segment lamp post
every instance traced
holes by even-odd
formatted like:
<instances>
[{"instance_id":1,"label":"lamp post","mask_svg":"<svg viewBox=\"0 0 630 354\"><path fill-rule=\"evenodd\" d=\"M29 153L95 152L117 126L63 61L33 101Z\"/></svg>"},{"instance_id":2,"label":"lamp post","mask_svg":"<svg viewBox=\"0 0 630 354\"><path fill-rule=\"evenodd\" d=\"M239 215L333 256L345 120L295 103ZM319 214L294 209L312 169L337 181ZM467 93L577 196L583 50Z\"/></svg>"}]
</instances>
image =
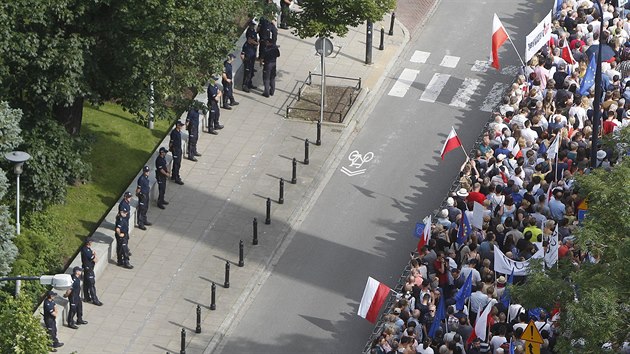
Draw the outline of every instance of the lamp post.
<instances>
[{"instance_id":1,"label":"lamp post","mask_svg":"<svg viewBox=\"0 0 630 354\"><path fill-rule=\"evenodd\" d=\"M40 284L45 285L52 285L54 289L62 290L66 290L71 288L73 282L72 278L70 274L57 274L55 275L29 276L22 276L4 277L0 278L0 282L5 281L16 281L16 290L15 294L16 298L19 295L20 285L19 285L22 280L31 280L40 281Z\"/></svg>"},{"instance_id":2,"label":"lamp post","mask_svg":"<svg viewBox=\"0 0 630 354\"><path fill-rule=\"evenodd\" d=\"M597 63L595 77L595 95L593 103L593 117L592 128L591 151L590 158L591 168L597 168L597 151L598 137L600 128L601 110L602 82L602 67L601 69L602 59L603 33L603 23L600 24L599 43L597 50L597 56L596 61ZM600 22L603 22L603 14L601 5L599 1L594 1L598 9L600 16Z\"/></svg>"},{"instance_id":3,"label":"lamp post","mask_svg":"<svg viewBox=\"0 0 630 354\"><path fill-rule=\"evenodd\" d=\"M17 192L16 203L16 231L19 236L20 232L20 176L23 171L23 164L31 158L31 157L28 153L20 151L15 151L5 154L5 158L14 164L14 172L17 177L17 183L16 188Z\"/></svg>"}]
</instances>

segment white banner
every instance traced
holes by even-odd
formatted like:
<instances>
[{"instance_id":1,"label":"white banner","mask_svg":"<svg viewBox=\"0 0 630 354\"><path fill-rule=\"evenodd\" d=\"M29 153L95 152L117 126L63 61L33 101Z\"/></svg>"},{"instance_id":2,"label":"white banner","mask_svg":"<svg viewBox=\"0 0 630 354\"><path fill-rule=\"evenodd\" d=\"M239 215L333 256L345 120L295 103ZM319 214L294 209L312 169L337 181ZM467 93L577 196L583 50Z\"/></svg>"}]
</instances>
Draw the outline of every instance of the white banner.
<instances>
[{"instance_id":1,"label":"white banner","mask_svg":"<svg viewBox=\"0 0 630 354\"><path fill-rule=\"evenodd\" d=\"M480 230L484 229L483 228L483 218L485 211L485 210L484 206L476 202L474 202L473 209L473 215L470 221L471 225L476 228Z\"/></svg>"},{"instance_id":2,"label":"white banner","mask_svg":"<svg viewBox=\"0 0 630 354\"><path fill-rule=\"evenodd\" d=\"M499 247L495 245L494 248L494 268L495 272L503 273L508 275L513 273L516 276L525 276L528 274L529 264L529 260L523 261L515 261L509 258L501 251ZM544 258L544 249L539 249L530 259Z\"/></svg>"},{"instance_id":3,"label":"white banner","mask_svg":"<svg viewBox=\"0 0 630 354\"><path fill-rule=\"evenodd\" d=\"M544 260L546 268L550 268L555 265L558 260L559 239L558 236L558 226L557 224L555 230L552 234L549 239L549 244L544 254ZM543 249L543 242L537 242L533 244L535 244L539 249Z\"/></svg>"},{"instance_id":4,"label":"white banner","mask_svg":"<svg viewBox=\"0 0 630 354\"><path fill-rule=\"evenodd\" d=\"M548 43L551 37L552 19L552 12L550 11L546 17L542 20L530 34L526 36L526 40L525 61L529 61L544 45Z\"/></svg>"}]
</instances>

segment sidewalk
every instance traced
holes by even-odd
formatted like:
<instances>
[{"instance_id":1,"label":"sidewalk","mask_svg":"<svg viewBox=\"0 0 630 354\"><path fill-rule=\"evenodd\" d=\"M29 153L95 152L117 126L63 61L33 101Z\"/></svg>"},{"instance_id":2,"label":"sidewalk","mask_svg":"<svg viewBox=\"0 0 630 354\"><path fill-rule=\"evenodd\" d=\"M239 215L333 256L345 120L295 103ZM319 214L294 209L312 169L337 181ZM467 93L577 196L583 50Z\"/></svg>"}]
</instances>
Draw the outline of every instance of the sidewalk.
<instances>
[{"instance_id":1,"label":"sidewalk","mask_svg":"<svg viewBox=\"0 0 630 354\"><path fill-rule=\"evenodd\" d=\"M153 225L145 231L135 229L130 241L134 270L126 270L110 263L101 277L97 279L97 292L104 306L84 305L84 319L90 322L76 330L60 326L58 336L65 345L59 353L180 353L180 330L186 329L186 353L208 353L219 342L267 268L273 256L279 254L284 239L321 182L342 147L355 128L358 119L365 119L366 104L376 99L373 92L385 77L388 69L408 40L406 30L397 22L393 36L385 36L385 51L378 51L380 27L389 28L389 14L384 22L374 24L373 65L365 65L365 24L351 31L345 38L334 39L335 51L326 61L326 74L362 78L365 92L346 119L347 125L323 125L322 130L322 146L310 145L310 165L303 165L305 138L315 142L316 124L283 119L287 102L291 102L308 71L319 72L319 57L315 55L314 40L302 40L280 29L278 43L280 47L276 95L270 98L262 97L262 69L258 67L254 84L260 88L249 93L240 92L240 74L236 78L235 97L241 104L230 111L221 110L221 122L225 127L218 136L201 133L198 148L202 155L197 162L183 160L181 172L185 185L167 184L166 198L170 203L165 210L158 209L153 199L148 215ZM279 177L285 178L285 203L277 204ZM264 225L266 197L272 198L271 225ZM298 160L297 185L291 185L291 160L294 156ZM244 241L245 267L237 267L239 239ZM209 311L211 282L216 282L216 311ZM258 246L252 246L252 219L258 217ZM230 288L223 288L226 261L231 262ZM201 305L201 334L195 334L196 305Z\"/></svg>"}]
</instances>

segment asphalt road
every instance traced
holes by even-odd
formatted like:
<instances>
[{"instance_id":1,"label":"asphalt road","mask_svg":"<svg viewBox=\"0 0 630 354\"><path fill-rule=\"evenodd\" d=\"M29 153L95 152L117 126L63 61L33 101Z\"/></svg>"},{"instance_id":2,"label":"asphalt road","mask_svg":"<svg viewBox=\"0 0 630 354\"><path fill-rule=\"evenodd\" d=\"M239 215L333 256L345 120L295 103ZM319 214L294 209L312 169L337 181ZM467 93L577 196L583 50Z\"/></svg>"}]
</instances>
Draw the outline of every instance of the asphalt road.
<instances>
[{"instance_id":1,"label":"asphalt road","mask_svg":"<svg viewBox=\"0 0 630 354\"><path fill-rule=\"evenodd\" d=\"M509 84L514 76L493 71L470 71L477 60L487 60L490 49L492 13L498 14L518 48L523 48L525 36L552 6L552 2L518 0L474 1L443 0L424 27L415 32L384 85L371 115L346 152L345 156L356 150L361 156L354 163L344 157L311 210L296 231L295 235L255 297L238 322L233 325L220 347L222 353L321 353L360 352L372 330L373 325L355 314L368 276L394 287L416 241L412 235L415 224L436 209L444 198L465 156L461 150L451 152L444 161L440 160L439 151L451 126L455 127L467 149L471 148L483 125L489 118L489 113L479 109L493 101L487 98L495 82ZM403 69L418 70L417 75L402 97L388 95ZM500 50L502 65L518 65L518 58L508 42ZM457 91L471 83L476 86L465 107L452 106L454 97L465 98L466 94ZM423 51L415 58L426 57L425 63L409 61L416 51ZM351 176L341 171L342 166L355 175ZM434 91L441 81L445 86ZM369 160L358 166L362 159Z\"/></svg>"}]
</instances>

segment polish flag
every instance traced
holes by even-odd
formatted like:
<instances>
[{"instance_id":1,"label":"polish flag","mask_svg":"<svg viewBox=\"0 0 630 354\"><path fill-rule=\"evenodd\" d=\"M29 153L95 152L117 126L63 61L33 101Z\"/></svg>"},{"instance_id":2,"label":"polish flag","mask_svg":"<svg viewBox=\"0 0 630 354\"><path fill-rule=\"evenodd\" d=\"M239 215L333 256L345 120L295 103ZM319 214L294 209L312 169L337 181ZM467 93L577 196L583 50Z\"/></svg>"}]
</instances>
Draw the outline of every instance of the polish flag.
<instances>
[{"instance_id":1,"label":"polish flag","mask_svg":"<svg viewBox=\"0 0 630 354\"><path fill-rule=\"evenodd\" d=\"M449 152L463 145L453 127L452 128L447 138L441 151L441 156L442 160L444 160L444 156Z\"/></svg>"},{"instance_id":2,"label":"polish flag","mask_svg":"<svg viewBox=\"0 0 630 354\"><path fill-rule=\"evenodd\" d=\"M491 313L492 308L497 301L498 300L492 299L486 306L482 313L478 316L471 334L467 341L469 345L475 338L479 338L482 342L486 340L487 328L495 323Z\"/></svg>"},{"instance_id":3,"label":"polish flag","mask_svg":"<svg viewBox=\"0 0 630 354\"><path fill-rule=\"evenodd\" d=\"M358 310L358 315L366 319L372 323L376 323L377 317L380 310L388 295L391 290L389 287L370 277L369 276Z\"/></svg>"},{"instance_id":4,"label":"polish flag","mask_svg":"<svg viewBox=\"0 0 630 354\"><path fill-rule=\"evenodd\" d=\"M576 62L568 45L567 46L565 41L565 46L562 47L561 54L561 58L565 60L568 63L566 64L572 65L576 64Z\"/></svg>"},{"instance_id":5,"label":"polish flag","mask_svg":"<svg viewBox=\"0 0 630 354\"><path fill-rule=\"evenodd\" d=\"M423 247L429 243L429 241L431 234L431 217L430 215L423 220L424 224L423 234L422 234L418 243L417 248L418 254L422 255L421 251Z\"/></svg>"},{"instance_id":6,"label":"polish flag","mask_svg":"<svg viewBox=\"0 0 630 354\"><path fill-rule=\"evenodd\" d=\"M498 50L505 42L509 38L507 32L495 12L493 20L492 49L492 67L498 70L500 69L498 54Z\"/></svg>"},{"instance_id":7,"label":"polish flag","mask_svg":"<svg viewBox=\"0 0 630 354\"><path fill-rule=\"evenodd\" d=\"M514 158L514 159L518 159L518 158L523 156L522 152L518 143L517 142L514 146L514 147L511 152Z\"/></svg>"}]
</instances>

